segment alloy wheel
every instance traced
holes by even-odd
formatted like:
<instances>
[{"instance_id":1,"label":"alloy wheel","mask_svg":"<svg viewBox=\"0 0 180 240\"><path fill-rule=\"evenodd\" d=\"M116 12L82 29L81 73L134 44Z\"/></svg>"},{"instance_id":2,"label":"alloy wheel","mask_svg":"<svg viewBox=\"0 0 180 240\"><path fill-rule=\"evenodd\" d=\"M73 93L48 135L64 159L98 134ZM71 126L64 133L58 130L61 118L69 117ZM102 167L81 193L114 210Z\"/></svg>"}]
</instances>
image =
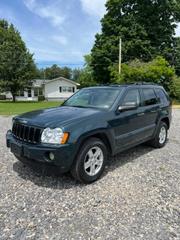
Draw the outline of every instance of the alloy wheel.
<instances>
[{"instance_id":1,"label":"alloy wheel","mask_svg":"<svg viewBox=\"0 0 180 240\"><path fill-rule=\"evenodd\" d=\"M84 169L87 174L92 177L93 176L94 176L99 173L99 172L101 169L103 164L104 158L103 152L100 147L96 146L97 147L92 147L87 153L85 157L84 165Z\"/></svg>"},{"instance_id":2,"label":"alloy wheel","mask_svg":"<svg viewBox=\"0 0 180 240\"><path fill-rule=\"evenodd\" d=\"M166 134L167 136L166 128L163 126L162 125L159 135L159 142L160 144L164 144L164 143L166 140Z\"/></svg>"}]
</instances>

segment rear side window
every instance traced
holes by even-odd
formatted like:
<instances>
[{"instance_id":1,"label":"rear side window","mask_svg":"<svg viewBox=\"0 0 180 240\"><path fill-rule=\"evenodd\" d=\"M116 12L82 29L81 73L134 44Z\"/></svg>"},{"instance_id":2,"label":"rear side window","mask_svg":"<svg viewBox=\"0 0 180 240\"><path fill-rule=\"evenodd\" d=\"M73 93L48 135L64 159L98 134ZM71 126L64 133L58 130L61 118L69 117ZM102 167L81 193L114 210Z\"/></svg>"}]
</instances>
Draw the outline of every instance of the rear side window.
<instances>
[{"instance_id":1,"label":"rear side window","mask_svg":"<svg viewBox=\"0 0 180 240\"><path fill-rule=\"evenodd\" d=\"M146 106L153 105L158 103L158 101L156 97L155 93L153 89L149 88L150 89L142 89L143 94L144 98L144 105Z\"/></svg>"},{"instance_id":2,"label":"rear side window","mask_svg":"<svg viewBox=\"0 0 180 240\"><path fill-rule=\"evenodd\" d=\"M158 101L161 103L165 104L169 104L169 100L165 93L162 89L155 89L156 94L158 98Z\"/></svg>"},{"instance_id":3,"label":"rear side window","mask_svg":"<svg viewBox=\"0 0 180 240\"><path fill-rule=\"evenodd\" d=\"M125 96L122 104L124 106L130 105L132 103L136 103L138 107L140 104L140 97L139 90L137 89L131 89L133 90L129 90Z\"/></svg>"}]
</instances>

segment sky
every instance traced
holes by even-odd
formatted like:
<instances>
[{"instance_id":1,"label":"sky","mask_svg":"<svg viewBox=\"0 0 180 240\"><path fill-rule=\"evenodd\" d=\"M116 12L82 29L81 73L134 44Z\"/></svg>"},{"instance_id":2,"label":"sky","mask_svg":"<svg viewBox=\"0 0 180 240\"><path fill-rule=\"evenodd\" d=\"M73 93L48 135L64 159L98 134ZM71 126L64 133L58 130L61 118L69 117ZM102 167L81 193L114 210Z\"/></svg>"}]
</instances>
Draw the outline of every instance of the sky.
<instances>
[{"instance_id":1,"label":"sky","mask_svg":"<svg viewBox=\"0 0 180 240\"><path fill-rule=\"evenodd\" d=\"M83 56L89 53L93 45L95 38L95 34L101 30L100 20L103 16L105 12L105 4L106 0L0 0L0 18L4 18L13 23L20 32L22 37L31 53L34 53L34 58L39 67L51 66L53 63L63 66L67 65L73 68L83 67Z\"/></svg>"},{"instance_id":2,"label":"sky","mask_svg":"<svg viewBox=\"0 0 180 240\"><path fill-rule=\"evenodd\" d=\"M100 20L105 13L105 4L106 0L0 0L0 18L4 18L13 23L20 32L22 37L31 53L34 53L34 58L39 68L50 66L53 64L57 64L61 66L68 66L74 68L78 68L83 66L83 56L90 52L95 40L95 34L101 30ZM176 34L180 37L180 26L179 26Z\"/></svg>"}]
</instances>

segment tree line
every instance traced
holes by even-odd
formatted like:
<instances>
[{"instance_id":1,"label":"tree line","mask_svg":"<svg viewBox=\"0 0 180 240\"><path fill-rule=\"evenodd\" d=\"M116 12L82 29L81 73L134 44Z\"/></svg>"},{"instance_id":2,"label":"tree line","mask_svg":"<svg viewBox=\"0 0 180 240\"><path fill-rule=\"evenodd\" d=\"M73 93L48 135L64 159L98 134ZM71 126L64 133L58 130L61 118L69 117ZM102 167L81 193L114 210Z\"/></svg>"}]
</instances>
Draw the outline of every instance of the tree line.
<instances>
[{"instance_id":1,"label":"tree line","mask_svg":"<svg viewBox=\"0 0 180 240\"><path fill-rule=\"evenodd\" d=\"M96 85L97 83L93 78L91 63L91 55L89 54L88 56L88 54L84 56L84 63L85 61L83 68L77 68L73 69L69 67L61 67L56 64L55 64L50 67L48 67L40 69L36 69L36 77L40 79L52 79L60 77L60 76L77 82L80 83L81 87L86 87Z\"/></svg>"}]
</instances>

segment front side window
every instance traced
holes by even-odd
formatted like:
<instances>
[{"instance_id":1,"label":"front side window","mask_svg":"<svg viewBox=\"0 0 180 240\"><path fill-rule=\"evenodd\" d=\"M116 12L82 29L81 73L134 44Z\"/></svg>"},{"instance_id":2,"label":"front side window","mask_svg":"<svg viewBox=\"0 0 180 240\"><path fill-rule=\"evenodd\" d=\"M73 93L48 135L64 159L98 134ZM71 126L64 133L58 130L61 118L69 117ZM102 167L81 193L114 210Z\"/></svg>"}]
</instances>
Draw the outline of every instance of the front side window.
<instances>
[{"instance_id":1,"label":"front side window","mask_svg":"<svg viewBox=\"0 0 180 240\"><path fill-rule=\"evenodd\" d=\"M143 94L144 98L144 104L145 106L154 105L158 103L158 101L155 94L154 90L150 88L151 89L142 89Z\"/></svg>"},{"instance_id":2,"label":"front side window","mask_svg":"<svg viewBox=\"0 0 180 240\"><path fill-rule=\"evenodd\" d=\"M125 106L131 105L132 103L136 103L137 106L141 105L140 104L140 97L139 90L137 89L131 89L133 90L129 90L126 95L123 101L122 105Z\"/></svg>"},{"instance_id":3,"label":"front side window","mask_svg":"<svg viewBox=\"0 0 180 240\"><path fill-rule=\"evenodd\" d=\"M64 103L64 106L83 107L87 107L107 109L111 107L116 99L119 95L121 91L121 89L115 89L97 88L91 89L83 89L78 92L70 98Z\"/></svg>"}]
</instances>

